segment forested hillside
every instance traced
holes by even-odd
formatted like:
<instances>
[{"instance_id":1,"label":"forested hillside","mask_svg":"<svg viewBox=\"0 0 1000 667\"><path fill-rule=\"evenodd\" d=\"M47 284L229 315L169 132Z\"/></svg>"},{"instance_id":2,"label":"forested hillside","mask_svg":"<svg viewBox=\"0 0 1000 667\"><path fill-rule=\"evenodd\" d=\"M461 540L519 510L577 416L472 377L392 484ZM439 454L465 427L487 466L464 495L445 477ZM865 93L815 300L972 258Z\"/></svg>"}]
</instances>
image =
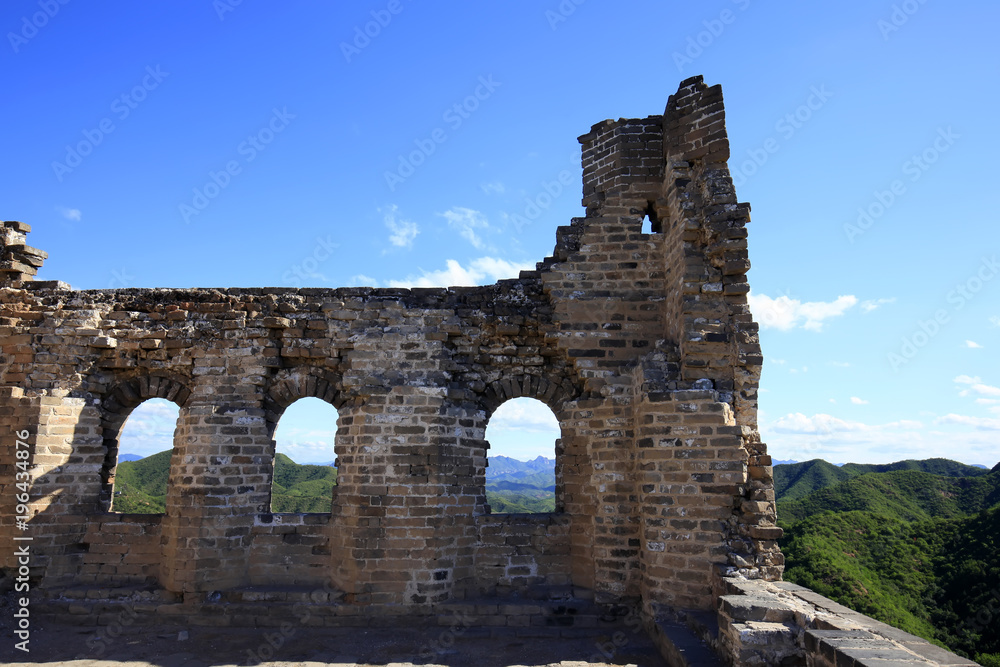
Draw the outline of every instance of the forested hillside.
<instances>
[{"instance_id":1,"label":"forested hillside","mask_svg":"<svg viewBox=\"0 0 1000 667\"><path fill-rule=\"evenodd\" d=\"M541 457L525 462L502 456L494 456L489 458L489 465L486 470L486 494L492 513L536 513L553 512L555 508L555 460Z\"/></svg>"},{"instance_id":2,"label":"forested hillside","mask_svg":"<svg viewBox=\"0 0 1000 667\"><path fill-rule=\"evenodd\" d=\"M786 559L786 578L814 590L856 610L987 664L1000 664L1000 464L991 471L941 459L907 461L881 466L848 464L840 467L819 460L775 467L779 523L786 531L780 543Z\"/></svg>"},{"instance_id":3,"label":"forested hillside","mask_svg":"<svg viewBox=\"0 0 1000 667\"><path fill-rule=\"evenodd\" d=\"M272 488L272 512L329 512L331 508L332 489L336 482L337 470L330 466L297 464L284 454L278 453L275 460L274 478ZM164 513L171 452L169 450L134 461L123 461L118 464L116 477L112 511L126 513Z\"/></svg>"}]
</instances>

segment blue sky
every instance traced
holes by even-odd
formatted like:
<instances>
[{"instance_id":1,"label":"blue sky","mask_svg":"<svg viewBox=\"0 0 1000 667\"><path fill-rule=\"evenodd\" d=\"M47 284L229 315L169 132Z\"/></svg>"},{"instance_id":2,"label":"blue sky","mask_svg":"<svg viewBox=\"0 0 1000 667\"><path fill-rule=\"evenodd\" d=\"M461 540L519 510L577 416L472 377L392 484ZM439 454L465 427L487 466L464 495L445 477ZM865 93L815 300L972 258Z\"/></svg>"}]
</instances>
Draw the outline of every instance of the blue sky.
<instances>
[{"instance_id":1,"label":"blue sky","mask_svg":"<svg viewBox=\"0 0 1000 667\"><path fill-rule=\"evenodd\" d=\"M996 208L989 203L997 176L1000 45L994 34L1000 10L994 3L920 0L793 4L738 0L686 3L558 1L431 5L402 0L342 3L262 3L205 0L152 4L9 0L2 7L3 146L4 217L33 225L29 243L51 254L38 278L64 280L77 289L155 286L299 286L480 284L511 276L552 252L555 227L581 214L578 136L602 119L657 114L682 79L697 74L724 88L738 195L753 205L750 232L752 303L765 352L759 425L775 459L876 462L940 456L992 466L1000 457L1000 242Z\"/></svg>"}]
</instances>

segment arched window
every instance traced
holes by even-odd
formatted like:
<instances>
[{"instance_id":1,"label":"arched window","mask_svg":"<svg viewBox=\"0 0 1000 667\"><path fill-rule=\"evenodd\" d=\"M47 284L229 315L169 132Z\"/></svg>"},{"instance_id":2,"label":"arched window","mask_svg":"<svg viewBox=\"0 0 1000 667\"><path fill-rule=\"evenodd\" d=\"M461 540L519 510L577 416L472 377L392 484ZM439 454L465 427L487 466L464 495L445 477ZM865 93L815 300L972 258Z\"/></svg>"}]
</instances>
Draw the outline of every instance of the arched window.
<instances>
[{"instance_id":1,"label":"arched window","mask_svg":"<svg viewBox=\"0 0 1000 667\"><path fill-rule=\"evenodd\" d=\"M277 513L330 513L333 493L337 480L335 440L338 424L338 411L330 404L318 398L307 397L297 400L285 409L276 427L274 437L275 447L274 470L271 491L271 511Z\"/></svg>"},{"instance_id":2,"label":"arched window","mask_svg":"<svg viewBox=\"0 0 1000 667\"><path fill-rule=\"evenodd\" d=\"M161 398L152 398L137 405L129 414L117 437L117 464L109 473L112 512L136 514L161 514L165 512L167 489L175 431L179 414L179 407L172 402Z\"/></svg>"},{"instance_id":3,"label":"arched window","mask_svg":"<svg viewBox=\"0 0 1000 667\"><path fill-rule=\"evenodd\" d=\"M486 497L492 513L540 513L553 512L557 509L556 486L556 448L560 433L558 421L550 408L539 400L528 398L515 398L507 401L497 408L491 416L486 429L486 437L488 444L488 463L486 471Z\"/></svg>"}]
</instances>

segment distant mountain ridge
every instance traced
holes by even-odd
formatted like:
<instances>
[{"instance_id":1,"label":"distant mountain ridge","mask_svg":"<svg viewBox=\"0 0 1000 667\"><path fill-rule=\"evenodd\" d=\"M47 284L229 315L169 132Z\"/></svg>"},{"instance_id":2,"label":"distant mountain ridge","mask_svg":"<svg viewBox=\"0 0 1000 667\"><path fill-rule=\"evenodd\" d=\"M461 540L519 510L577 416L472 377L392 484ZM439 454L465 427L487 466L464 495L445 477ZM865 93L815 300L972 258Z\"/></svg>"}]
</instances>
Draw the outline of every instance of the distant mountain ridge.
<instances>
[{"instance_id":1,"label":"distant mountain ridge","mask_svg":"<svg viewBox=\"0 0 1000 667\"><path fill-rule=\"evenodd\" d=\"M777 464L773 466L776 499L780 501L797 499L822 488L828 487L859 475L874 472L881 473L902 470L911 470L949 477L974 477L990 474L987 469L940 458L933 458L924 460L908 460L887 464L860 464L848 463L838 466L819 459L791 464Z\"/></svg>"},{"instance_id":2,"label":"distant mountain ridge","mask_svg":"<svg viewBox=\"0 0 1000 667\"><path fill-rule=\"evenodd\" d=\"M500 455L489 457L489 464L486 469L486 478L489 479L506 475L516 476L523 474L531 474L553 472L555 467L555 460L539 456L529 461L524 461Z\"/></svg>"},{"instance_id":3,"label":"distant mountain ridge","mask_svg":"<svg viewBox=\"0 0 1000 667\"><path fill-rule=\"evenodd\" d=\"M778 518L791 523L824 511L847 512L856 510L872 512L906 521L918 521L936 518L958 518L983 511L1000 502L1000 475L990 474L972 477L956 477L933 474L916 470L894 470L886 472L865 473L792 500L784 499L778 502Z\"/></svg>"},{"instance_id":4,"label":"distant mountain ridge","mask_svg":"<svg viewBox=\"0 0 1000 667\"><path fill-rule=\"evenodd\" d=\"M555 460L539 456L530 461L523 461L503 456L491 456L485 473L487 500L493 513L536 513L551 512L555 510Z\"/></svg>"}]
</instances>

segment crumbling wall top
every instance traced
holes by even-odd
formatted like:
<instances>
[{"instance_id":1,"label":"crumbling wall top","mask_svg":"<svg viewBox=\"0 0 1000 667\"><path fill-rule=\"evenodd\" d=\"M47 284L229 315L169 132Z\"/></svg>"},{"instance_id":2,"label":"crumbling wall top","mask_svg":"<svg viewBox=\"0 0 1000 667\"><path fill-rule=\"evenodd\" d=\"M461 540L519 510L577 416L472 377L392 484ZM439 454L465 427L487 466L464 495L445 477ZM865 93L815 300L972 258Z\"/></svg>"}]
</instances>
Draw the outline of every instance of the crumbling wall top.
<instances>
[{"instance_id":1,"label":"crumbling wall top","mask_svg":"<svg viewBox=\"0 0 1000 667\"><path fill-rule=\"evenodd\" d=\"M26 244L26 234L31 231L30 225L17 221L3 221L0 235L0 286L15 286L23 282L30 281L48 256L45 252L32 247Z\"/></svg>"}]
</instances>

